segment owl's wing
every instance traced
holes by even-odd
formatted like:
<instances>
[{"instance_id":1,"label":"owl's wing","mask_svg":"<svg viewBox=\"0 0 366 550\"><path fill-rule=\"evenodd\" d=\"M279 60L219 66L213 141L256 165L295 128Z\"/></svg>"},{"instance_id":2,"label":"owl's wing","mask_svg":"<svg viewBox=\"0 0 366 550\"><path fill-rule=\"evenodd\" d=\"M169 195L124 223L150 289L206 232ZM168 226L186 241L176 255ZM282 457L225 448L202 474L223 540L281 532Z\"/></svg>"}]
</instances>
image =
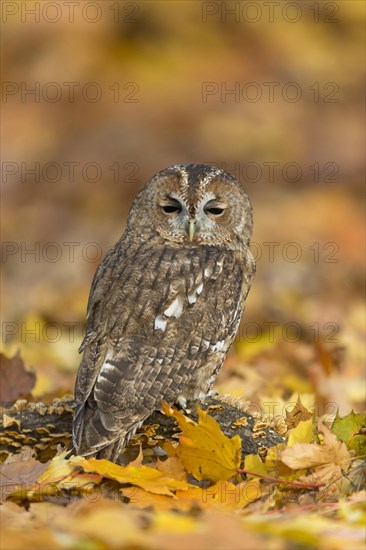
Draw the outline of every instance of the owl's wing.
<instances>
[{"instance_id":1,"label":"owl's wing","mask_svg":"<svg viewBox=\"0 0 366 550\"><path fill-rule=\"evenodd\" d=\"M92 286L87 335L83 344L84 354L76 382L76 410L73 433L75 447L83 454L93 453L135 429L164 400L174 403L197 371L212 359L214 371L216 364L220 365L232 340L241 317L243 297L247 292L243 274L242 259L238 260L233 253L223 254L222 249L214 247L192 247L188 249L141 246L134 254L112 251L98 269Z\"/></svg>"}]
</instances>

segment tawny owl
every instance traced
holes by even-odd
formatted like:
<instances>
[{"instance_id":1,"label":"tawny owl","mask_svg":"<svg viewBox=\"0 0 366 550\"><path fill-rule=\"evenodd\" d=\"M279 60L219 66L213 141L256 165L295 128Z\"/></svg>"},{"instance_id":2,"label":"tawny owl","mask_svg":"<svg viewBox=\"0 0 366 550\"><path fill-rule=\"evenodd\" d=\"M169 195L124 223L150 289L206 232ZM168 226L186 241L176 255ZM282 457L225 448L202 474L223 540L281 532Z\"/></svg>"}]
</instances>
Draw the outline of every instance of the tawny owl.
<instances>
[{"instance_id":1,"label":"tawny owl","mask_svg":"<svg viewBox=\"0 0 366 550\"><path fill-rule=\"evenodd\" d=\"M84 353L77 376L75 392L76 406L73 428L73 443L78 454L98 456L115 460L128 439L153 411L160 408L162 401L184 404L186 400L201 399L209 392L236 333L255 270L255 264L249 246L252 229L252 209L249 199L235 179L224 171L208 165L174 165L161 171L146 183L133 202L124 234L108 253L96 271L89 298L87 332L80 349Z\"/></svg>"}]
</instances>

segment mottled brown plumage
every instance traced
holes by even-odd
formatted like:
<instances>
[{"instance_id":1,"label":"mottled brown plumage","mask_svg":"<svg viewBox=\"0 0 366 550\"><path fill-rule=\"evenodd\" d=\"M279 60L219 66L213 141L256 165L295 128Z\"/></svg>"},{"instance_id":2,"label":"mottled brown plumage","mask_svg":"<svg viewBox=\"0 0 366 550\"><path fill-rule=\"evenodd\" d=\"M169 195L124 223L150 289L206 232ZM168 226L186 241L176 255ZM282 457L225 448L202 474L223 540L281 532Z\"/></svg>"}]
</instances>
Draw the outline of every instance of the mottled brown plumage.
<instances>
[{"instance_id":1,"label":"mottled brown plumage","mask_svg":"<svg viewBox=\"0 0 366 550\"><path fill-rule=\"evenodd\" d=\"M89 299L87 333L81 347L83 356L76 380L75 395L77 403L73 427L73 445L79 454L103 457L115 460L130 436L163 400L171 404L203 397L210 389L236 333L255 269L254 260L248 248L252 229L252 209L248 198L235 179L223 171L207 165L177 165L160 172L147 182L133 202L124 234L102 261L94 277Z\"/></svg>"}]
</instances>

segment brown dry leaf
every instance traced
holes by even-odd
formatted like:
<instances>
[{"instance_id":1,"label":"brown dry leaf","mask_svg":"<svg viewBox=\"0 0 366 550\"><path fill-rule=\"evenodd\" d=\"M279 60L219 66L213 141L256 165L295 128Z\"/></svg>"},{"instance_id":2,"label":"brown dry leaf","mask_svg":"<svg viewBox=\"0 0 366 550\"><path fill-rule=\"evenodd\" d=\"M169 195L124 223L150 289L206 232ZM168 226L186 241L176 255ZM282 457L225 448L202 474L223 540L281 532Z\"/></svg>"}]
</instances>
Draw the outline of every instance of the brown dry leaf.
<instances>
[{"instance_id":1,"label":"brown dry leaf","mask_svg":"<svg viewBox=\"0 0 366 550\"><path fill-rule=\"evenodd\" d=\"M178 410L170 407L164 403L163 406L164 413L168 416L175 418L182 432L179 441L179 446L173 450L170 446L170 451L180 458L186 470L194 475L196 479L201 480L208 479L216 482L221 480L225 481L235 476L240 465L241 455L241 441L239 436L234 436L231 440L223 434L217 422L204 411L197 407L198 419L198 424L196 424L186 417Z\"/></svg>"},{"instance_id":2,"label":"brown dry leaf","mask_svg":"<svg viewBox=\"0 0 366 550\"><path fill-rule=\"evenodd\" d=\"M41 473L45 471L48 466L48 463L42 463L36 460L32 456L32 450L28 447L24 447L20 453L15 455L10 455L7 459L5 463L0 466L0 476L1 490L0 499L2 503L11 493L17 490L25 491L27 486L34 484Z\"/></svg>"},{"instance_id":3,"label":"brown dry leaf","mask_svg":"<svg viewBox=\"0 0 366 550\"><path fill-rule=\"evenodd\" d=\"M29 395L36 382L36 377L34 373L26 370L23 362L18 351L14 356L10 358L1 353L0 356L0 402L5 403L12 403L21 397L25 397Z\"/></svg>"},{"instance_id":4,"label":"brown dry leaf","mask_svg":"<svg viewBox=\"0 0 366 550\"><path fill-rule=\"evenodd\" d=\"M318 484L325 485L331 484L329 491L322 490L319 496L324 500L326 496L328 499L328 502L335 489L333 485L337 481L341 485L343 477L342 470L340 466L336 464L329 464L316 467L309 475L302 475L296 480L302 483ZM338 495L339 497L339 489L337 489Z\"/></svg>"},{"instance_id":5,"label":"brown dry leaf","mask_svg":"<svg viewBox=\"0 0 366 550\"><path fill-rule=\"evenodd\" d=\"M339 465L346 471L348 470L350 458L350 454L345 444L339 441L335 435L319 420L318 429L325 436L321 445L315 444L296 443L291 447L285 449L281 455L281 459L286 465L292 469L298 469L309 468L332 463Z\"/></svg>"},{"instance_id":6,"label":"brown dry leaf","mask_svg":"<svg viewBox=\"0 0 366 550\"><path fill-rule=\"evenodd\" d=\"M29 487L21 486L10 494L8 498L15 502L21 502L25 500L33 502L39 502L48 497L59 494L61 489L82 491L83 493L91 491L95 486L101 482L102 477L97 475L88 475L80 471L79 461L84 460L82 457L72 457L70 460L65 458L67 451L65 451L49 462L47 467L38 478L36 483Z\"/></svg>"},{"instance_id":7,"label":"brown dry leaf","mask_svg":"<svg viewBox=\"0 0 366 550\"><path fill-rule=\"evenodd\" d=\"M286 409L286 423L289 429L294 428L298 425L300 421L305 421L312 418L312 413L307 409L302 404L300 396L298 396L296 404L290 412Z\"/></svg>"},{"instance_id":8,"label":"brown dry leaf","mask_svg":"<svg viewBox=\"0 0 366 550\"><path fill-rule=\"evenodd\" d=\"M320 445L312 443L296 443L291 447L286 448L281 455L281 459L283 463L293 470L312 468L317 469L310 476L302 476L301 481L309 482L322 483L326 484L342 477L342 472L347 472L349 468L351 457L345 443L339 441L331 431L319 421L318 427L323 436L323 441Z\"/></svg>"},{"instance_id":9,"label":"brown dry leaf","mask_svg":"<svg viewBox=\"0 0 366 550\"><path fill-rule=\"evenodd\" d=\"M91 458L80 461L79 464L85 472L94 472L104 477L118 481L120 483L126 483L135 485L153 493L164 495L174 496L173 490L186 490L189 486L186 481L178 480L154 468L143 465L135 466L133 462L126 466L121 466L114 464L108 460ZM139 456L136 460L140 461Z\"/></svg>"}]
</instances>

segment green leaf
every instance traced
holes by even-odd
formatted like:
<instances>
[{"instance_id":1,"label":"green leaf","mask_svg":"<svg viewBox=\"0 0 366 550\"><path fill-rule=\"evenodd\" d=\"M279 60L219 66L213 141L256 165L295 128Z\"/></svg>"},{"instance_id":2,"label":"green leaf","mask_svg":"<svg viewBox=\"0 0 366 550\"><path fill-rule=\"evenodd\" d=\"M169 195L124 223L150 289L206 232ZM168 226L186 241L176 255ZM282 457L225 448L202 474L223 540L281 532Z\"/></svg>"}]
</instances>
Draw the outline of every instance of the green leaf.
<instances>
[{"instance_id":1,"label":"green leaf","mask_svg":"<svg viewBox=\"0 0 366 550\"><path fill-rule=\"evenodd\" d=\"M338 439L346 444L347 448L355 451L357 455L362 455L366 454L366 413L356 413L352 410L349 414L342 418L337 415L333 423L331 430L337 437Z\"/></svg>"}]
</instances>

